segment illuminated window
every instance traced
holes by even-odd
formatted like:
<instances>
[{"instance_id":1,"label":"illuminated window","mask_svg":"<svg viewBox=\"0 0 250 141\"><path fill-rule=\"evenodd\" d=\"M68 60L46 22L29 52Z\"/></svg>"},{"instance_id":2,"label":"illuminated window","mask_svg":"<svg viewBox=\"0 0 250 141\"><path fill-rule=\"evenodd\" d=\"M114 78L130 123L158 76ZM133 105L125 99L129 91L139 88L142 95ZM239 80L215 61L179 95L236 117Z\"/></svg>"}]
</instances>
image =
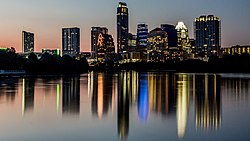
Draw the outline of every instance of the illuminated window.
<instances>
[{"instance_id":1,"label":"illuminated window","mask_svg":"<svg viewBox=\"0 0 250 141\"><path fill-rule=\"evenodd\" d=\"M243 48L242 53L245 53L245 48Z\"/></svg>"}]
</instances>

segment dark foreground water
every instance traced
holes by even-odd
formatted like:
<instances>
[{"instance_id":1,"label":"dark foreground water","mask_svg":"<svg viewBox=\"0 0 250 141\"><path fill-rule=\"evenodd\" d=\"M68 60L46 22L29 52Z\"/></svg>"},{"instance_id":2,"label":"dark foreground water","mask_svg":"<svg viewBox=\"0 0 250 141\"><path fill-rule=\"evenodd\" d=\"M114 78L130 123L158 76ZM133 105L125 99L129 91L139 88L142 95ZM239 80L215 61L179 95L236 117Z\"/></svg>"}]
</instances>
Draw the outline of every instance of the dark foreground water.
<instances>
[{"instance_id":1,"label":"dark foreground water","mask_svg":"<svg viewBox=\"0 0 250 141\"><path fill-rule=\"evenodd\" d=\"M229 141L250 140L250 75L242 74L183 74L163 72L151 72L141 73L130 71L132 72L122 72L118 74L104 73L91 73L79 76L49 77L0 78L0 141L54 141L58 140L63 141L96 141L94 140L107 141L125 140L132 141L183 141L189 140L210 141Z\"/></svg>"}]
</instances>

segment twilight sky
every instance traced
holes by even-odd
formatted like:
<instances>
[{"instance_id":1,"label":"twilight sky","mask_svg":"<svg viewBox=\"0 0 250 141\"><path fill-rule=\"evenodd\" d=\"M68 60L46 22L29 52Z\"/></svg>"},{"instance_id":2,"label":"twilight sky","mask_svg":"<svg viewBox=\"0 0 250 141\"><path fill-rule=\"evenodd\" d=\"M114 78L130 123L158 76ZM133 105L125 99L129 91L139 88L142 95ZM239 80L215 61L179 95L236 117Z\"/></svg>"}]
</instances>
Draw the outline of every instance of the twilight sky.
<instances>
[{"instance_id":1,"label":"twilight sky","mask_svg":"<svg viewBox=\"0 0 250 141\"><path fill-rule=\"evenodd\" d=\"M74 27L76 26L81 28L81 51L90 51L90 31L92 26L106 26L115 39L116 42L116 10L119 0L0 0L0 47L8 47L13 46L19 51L21 51L22 37L21 31L23 30L30 31L35 33L35 51L41 51L42 48L49 48L53 49L57 48L61 48L61 27ZM221 18L222 22L222 47L239 44L244 45L250 45L250 0L126 0L129 8L130 18L130 32L136 33L136 24L143 22L148 24L150 30L158 26L162 23L176 24L178 21L182 21L188 26L191 39L193 36L193 19L203 14L213 14Z\"/></svg>"}]
</instances>

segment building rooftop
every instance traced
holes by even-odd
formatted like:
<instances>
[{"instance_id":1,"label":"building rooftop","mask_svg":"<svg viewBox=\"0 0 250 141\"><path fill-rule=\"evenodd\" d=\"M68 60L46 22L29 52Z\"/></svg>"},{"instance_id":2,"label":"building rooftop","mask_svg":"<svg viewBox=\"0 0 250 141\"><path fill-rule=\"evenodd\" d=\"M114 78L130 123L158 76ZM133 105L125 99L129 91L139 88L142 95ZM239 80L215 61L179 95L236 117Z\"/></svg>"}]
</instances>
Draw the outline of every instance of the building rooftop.
<instances>
[{"instance_id":1,"label":"building rooftop","mask_svg":"<svg viewBox=\"0 0 250 141\"><path fill-rule=\"evenodd\" d=\"M176 30L187 29L187 28L184 23L185 22L179 21L176 26Z\"/></svg>"}]
</instances>

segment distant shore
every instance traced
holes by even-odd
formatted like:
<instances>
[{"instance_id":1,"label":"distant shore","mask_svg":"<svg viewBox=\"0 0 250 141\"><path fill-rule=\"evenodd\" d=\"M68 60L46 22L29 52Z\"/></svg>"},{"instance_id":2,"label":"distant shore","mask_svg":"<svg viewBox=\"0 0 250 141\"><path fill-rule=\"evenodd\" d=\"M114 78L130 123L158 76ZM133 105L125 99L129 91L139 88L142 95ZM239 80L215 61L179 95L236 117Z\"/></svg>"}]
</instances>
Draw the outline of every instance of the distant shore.
<instances>
[{"instance_id":1,"label":"distant shore","mask_svg":"<svg viewBox=\"0 0 250 141\"><path fill-rule=\"evenodd\" d=\"M250 54L232 55L224 55L223 57L211 56L208 61L203 61L198 59L182 60L184 61L176 60L166 60L162 62L142 62L144 61L129 63L119 63L119 60L114 61L110 60L106 62L100 62L95 65L91 66L88 63L87 59L83 57L79 59L72 58L69 56L65 56L53 55L48 53L44 53L39 59L33 52L28 57L24 57L16 53L14 49L10 49L6 51L0 51L0 70L2 70L3 75L21 75L25 74L30 75L59 75L82 74L91 71L105 72L108 71L118 72L124 70L128 71L131 70L143 72L144 71L170 71L192 73L250 73Z\"/></svg>"}]
</instances>

